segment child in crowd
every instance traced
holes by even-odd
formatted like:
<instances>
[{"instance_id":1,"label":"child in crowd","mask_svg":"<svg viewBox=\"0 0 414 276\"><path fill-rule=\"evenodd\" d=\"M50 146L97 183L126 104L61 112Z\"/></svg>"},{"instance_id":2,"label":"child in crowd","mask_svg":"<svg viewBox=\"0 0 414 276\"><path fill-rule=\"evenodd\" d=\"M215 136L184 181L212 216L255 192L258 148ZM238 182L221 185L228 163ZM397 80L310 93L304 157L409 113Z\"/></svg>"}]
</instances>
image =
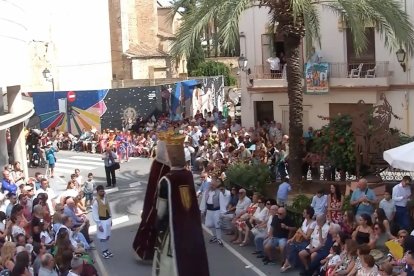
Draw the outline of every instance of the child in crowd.
<instances>
[{"instance_id":1,"label":"child in crowd","mask_svg":"<svg viewBox=\"0 0 414 276\"><path fill-rule=\"evenodd\" d=\"M388 220L388 221L392 222L394 219L394 217L396 210L395 204L390 191L386 190L384 193L384 197L380 202L378 207L383 209Z\"/></svg>"},{"instance_id":2,"label":"child in crowd","mask_svg":"<svg viewBox=\"0 0 414 276\"><path fill-rule=\"evenodd\" d=\"M88 209L92 207L91 206L93 198L93 192L95 188L96 185L94 179L93 173L88 173L88 178L85 182L84 185L83 190L85 197L85 204Z\"/></svg>"},{"instance_id":3,"label":"child in crowd","mask_svg":"<svg viewBox=\"0 0 414 276\"><path fill-rule=\"evenodd\" d=\"M83 179L80 173L80 170L79 169L75 169L74 174L75 172L75 178L76 180L79 184L80 185L83 183Z\"/></svg>"},{"instance_id":4,"label":"child in crowd","mask_svg":"<svg viewBox=\"0 0 414 276\"><path fill-rule=\"evenodd\" d=\"M288 194L292 189L290 184L289 183L289 178L285 177L284 182L279 185L276 197L277 199L277 205L280 207L282 207L286 205L288 198Z\"/></svg>"},{"instance_id":5,"label":"child in crowd","mask_svg":"<svg viewBox=\"0 0 414 276\"><path fill-rule=\"evenodd\" d=\"M324 194L324 190L319 190L313 198L311 204L311 205L314 209L315 213L315 217L319 216L317 215L322 215L326 214L327 208L327 195Z\"/></svg>"},{"instance_id":6,"label":"child in crowd","mask_svg":"<svg viewBox=\"0 0 414 276\"><path fill-rule=\"evenodd\" d=\"M77 180L77 178L76 174L71 174L71 181L75 184L75 188L78 192L80 189L80 184Z\"/></svg>"},{"instance_id":7,"label":"child in crowd","mask_svg":"<svg viewBox=\"0 0 414 276\"><path fill-rule=\"evenodd\" d=\"M362 255L361 260L361 269L357 271L357 276L377 276L378 274L378 269L375 263L374 257L368 254L364 255Z\"/></svg>"},{"instance_id":8,"label":"child in crowd","mask_svg":"<svg viewBox=\"0 0 414 276\"><path fill-rule=\"evenodd\" d=\"M47 249L51 249L54 245L55 243L53 234L51 234L51 232L50 223L45 221L44 221L40 223L41 230L40 237L42 244L44 244Z\"/></svg>"},{"instance_id":9,"label":"child in crowd","mask_svg":"<svg viewBox=\"0 0 414 276\"><path fill-rule=\"evenodd\" d=\"M321 262L322 267L321 268L321 275L329 276L333 276L334 274L335 269L336 265L340 264L341 260L340 254L341 250L340 246L336 244L332 246L330 250L330 254L324 259Z\"/></svg>"}]
</instances>

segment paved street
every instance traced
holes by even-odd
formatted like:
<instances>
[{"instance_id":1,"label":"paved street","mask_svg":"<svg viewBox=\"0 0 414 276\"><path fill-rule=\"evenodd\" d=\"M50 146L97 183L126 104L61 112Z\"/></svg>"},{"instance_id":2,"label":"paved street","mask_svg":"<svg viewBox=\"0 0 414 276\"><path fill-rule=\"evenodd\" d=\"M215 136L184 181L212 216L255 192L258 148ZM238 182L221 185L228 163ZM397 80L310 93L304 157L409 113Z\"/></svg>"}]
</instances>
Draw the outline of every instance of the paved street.
<instances>
[{"instance_id":1,"label":"paved street","mask_svg":"<svg viewBox=\"0 0 414 276\"><path fill-rule=\"evenodd\" d=\"M103 276L146 275L151 275L151 264L146 264L136 260L131 247L133 239L137 230L140 218L140 212L145 194L146 184L151 163L149 159L134 158L130 162L121 164L121 170L117 172L117 188L108 190L114 221L112 240L111 244L115 257L108 260L102 259L99 254L99 249L93 252L97 267ZM216 244L212 245L208 244L209 234L205 232L210 269L210 275L214 276L229 275L245 276L264 275L282 275L279 270L280 266L271 265L265 266L251 253L254 249L251 245L243 248L226 243L223 249ZM76 168L80 169L82 175L85 179L88 172L94 172L96 183L106 185L103 163L99 154L90 154L62 151L57 154L57 160L55 178L50 181L55 192L59 193L65 190L67 182ZM29 169L30 176L37 171L44 172L44 169ZM92 224L90 230L91 234L96 232L96 226ZM299 275L297 270L283 275ZM225 240L230 239L226 235Z\"/></svg>"}]
</instances>

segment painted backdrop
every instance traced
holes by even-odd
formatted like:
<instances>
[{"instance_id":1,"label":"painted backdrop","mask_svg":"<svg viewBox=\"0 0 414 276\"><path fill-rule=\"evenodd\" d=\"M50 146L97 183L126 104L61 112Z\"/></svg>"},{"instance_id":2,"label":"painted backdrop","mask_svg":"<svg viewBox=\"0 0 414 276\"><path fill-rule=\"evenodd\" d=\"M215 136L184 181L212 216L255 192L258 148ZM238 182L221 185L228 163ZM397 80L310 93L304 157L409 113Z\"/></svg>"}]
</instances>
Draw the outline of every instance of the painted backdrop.
<instances>
[{"instance_id":1,"label":"painted backdrop","mask_svg":"<svg viewBox=\"0 0 414 276\"><path fill-rule=\"evenodd\" d=\"M128 128L134 124L137 118L142 117L146 119L154 115L156 117L163 113L176 114L180 115L184 112L186 116L192 116L198 110L203 111L211 111L216 106L222 111L224 95L224 80L222 76L218 76L184 81L167 85L157 86L81 91L73 91L69 93L75 95L73 103L68 100L68 91L56 92L41 92L31 93L35 109L35 117L39 119L41 128L56 128L63 131L70 131L74 134L79 134L83 128L89 130L94 128L101 132L101 129Z\"/></svg>"}]
</instances>

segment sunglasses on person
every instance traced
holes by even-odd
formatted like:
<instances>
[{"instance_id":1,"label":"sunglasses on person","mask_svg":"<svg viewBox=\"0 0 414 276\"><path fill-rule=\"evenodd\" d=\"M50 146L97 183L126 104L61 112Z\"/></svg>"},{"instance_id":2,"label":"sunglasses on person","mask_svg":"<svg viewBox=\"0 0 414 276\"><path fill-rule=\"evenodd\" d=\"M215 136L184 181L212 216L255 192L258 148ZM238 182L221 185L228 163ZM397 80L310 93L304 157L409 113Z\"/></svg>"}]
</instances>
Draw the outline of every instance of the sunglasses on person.
<instances>
[{"instance_id":1,"label":"sunglasses on person","mask_svg":"<svg viewBox=\"0 0 414 276\"><path fill-rule=\"evenodd\" d=\"M258 204L262 204L263 202L262 201L258 201Z\"/></svg>"},{"instance_id":2,"label":"sunglasses on person","mask_svg":"<svg viewBox=\"0 0 414 276\"><path fill-rule=\"evenodd\" d=\"M266 202L266 205L271 205L271 203L270 202Z\"/></svg>"}]
</instances>

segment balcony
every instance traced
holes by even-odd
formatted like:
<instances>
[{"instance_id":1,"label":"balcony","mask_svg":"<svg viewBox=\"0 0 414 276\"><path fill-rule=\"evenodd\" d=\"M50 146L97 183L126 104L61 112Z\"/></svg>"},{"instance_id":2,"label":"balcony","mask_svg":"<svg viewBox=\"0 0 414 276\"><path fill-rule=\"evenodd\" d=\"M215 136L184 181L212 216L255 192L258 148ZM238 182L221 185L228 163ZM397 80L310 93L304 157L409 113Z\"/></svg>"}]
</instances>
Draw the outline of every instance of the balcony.
<instances>
[{"instance_id":1,"label":"balcony","mask_svg":"<svg viewBox=\"0 0 414 276\"><path fill-rule=\"evenodd\" d=\"M388 68L389 62L377 62L375 63L362 63L358 64L336 63L329 63L329 86L333 88L362 88L367 87L372 88L389 87L389 79L390 73Z\"/></svg>"},{"instance_id":2,"label":"balcony","mask_svg":"<svg viewBox=\"0 0 414 276\"><path fill-rule=\"evenodd\" d=\"M389 62L363 63L359 64L337 63L333 63L329 62L329 71L328 75L329 81L329 87L333 89L344 89L349 88L353 89L362 88L389 88L389 79L390 73L388 67ZM271 73L269 65L258 65L254 67L254 71L252 76L253 80L253 86L248 90L256 90L256 88L274 88L283 89L287 87L287 82L283 72Z\"/></svg>"}]
</instances>

